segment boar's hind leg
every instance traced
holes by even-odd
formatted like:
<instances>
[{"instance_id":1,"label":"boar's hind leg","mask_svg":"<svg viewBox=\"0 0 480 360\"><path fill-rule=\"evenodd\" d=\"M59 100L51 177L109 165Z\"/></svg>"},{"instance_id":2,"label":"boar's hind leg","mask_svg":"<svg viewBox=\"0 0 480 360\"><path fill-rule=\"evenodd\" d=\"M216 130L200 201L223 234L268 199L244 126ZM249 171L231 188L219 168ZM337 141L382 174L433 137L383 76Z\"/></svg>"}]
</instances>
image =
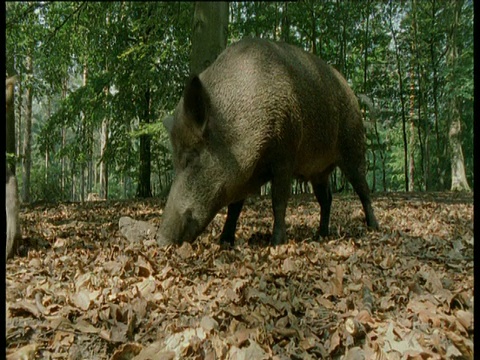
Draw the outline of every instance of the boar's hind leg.
<instances>
[{"instance_id":1,"label":"boar's hind leg","mask_svg":"<svg viewBox=\"0 0 480 360\"><path fill-rule=\"evenodd\" d=\"M228 207L227 218L223 228L222 233L220 237L220 241L222 244L227 242L230 246L234 246L236 228L238 219L240 215L244 202L243 200L237 202L229 204Z\"/></svg>"},{"instance_id":2,"label":"boar's hind leg","mask_svg":"<svg viewBox=\"0 0 480 360\"><path fill-rule=\"evenodd\" d=\"M329 182L329 175L323 176L319 179L312 180L312 186L317 200L320 205L321 213L320 219L320 223L318 235L323 236L327 236L329 233L329 225L330 213L332 201L332 193L331 188Z\"/></svg>"},{"instance_id":3,"label":"boar's hind leg","mask_svg":"<svg viewBox=\"0 0 480 360\"><path fill-rule=\"evenodd\" d=\"M378 229L378 224L375 216L373 210L371 203L370 192L364 173L360 170L363 168L361 163L360 166L354 167L351 166L346 168L341 166L340 167L358 195L362 203L363 208L365 213L367 226L373 229Z\"/></svg>"},{"instance_id":4,"label":"boar's hind leg","mask_svg":"<svg viewBox=\"0 0 480 360\"><path fill-rule=\"evenodd\" d=\"M274 173L271 183L272 195L272 205L274 216L274 223L272 241L273 245L285 244L287 240L286 233L286 226L285 222L286 210L291 189L290 190L292 176L287 175L291 173L285 168L276 170L278 171Z\"/></svg>"}]
</instances>

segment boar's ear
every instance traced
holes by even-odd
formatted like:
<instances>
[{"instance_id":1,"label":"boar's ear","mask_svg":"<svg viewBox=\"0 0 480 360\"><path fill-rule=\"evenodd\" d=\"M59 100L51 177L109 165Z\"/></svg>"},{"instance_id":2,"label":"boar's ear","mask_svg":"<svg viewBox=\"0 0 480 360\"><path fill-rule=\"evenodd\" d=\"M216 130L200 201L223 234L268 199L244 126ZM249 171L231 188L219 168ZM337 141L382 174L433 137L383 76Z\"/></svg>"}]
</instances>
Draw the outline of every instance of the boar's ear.
<instances>
[{"instance_id":1,"label":"boar's ear","mask_svg":"<svg viewBox=\"0 0 480 360\"><path fill-rule=\"evenodd\" d=\"M170 135L173 127L174 117L171 115L167 115L162 121L162 122L164 126L168 132Z\"/></svg>"},{"instance_id":2,"label":"boar's ear","mask_svg":"<svg viewBox=\"0 0 480 360\"><path fill-rule=\"evenodd\" d=\"M184 110L187 116L193 123L203 129L205 125L206 119L206 104L207 98L204 87L200 80L198 76L193 76L188 82L184 92L184 98L183 102Z\"/></svg>"}]
</instances>

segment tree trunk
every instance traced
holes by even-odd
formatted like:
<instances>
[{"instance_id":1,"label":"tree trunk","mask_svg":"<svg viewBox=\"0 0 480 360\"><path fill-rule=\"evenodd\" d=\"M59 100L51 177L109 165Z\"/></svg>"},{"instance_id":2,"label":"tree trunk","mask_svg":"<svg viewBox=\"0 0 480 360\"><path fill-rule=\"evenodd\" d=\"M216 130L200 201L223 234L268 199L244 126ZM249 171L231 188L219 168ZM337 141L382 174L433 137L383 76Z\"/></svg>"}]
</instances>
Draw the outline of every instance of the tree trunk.
<instances>
[{"instance_id":1,"label":"tree trunk","mask_svg":"<svg viewBox=\"0 0 480 360\"><path fill-rule=\"evenodd\" d=\"M16 81L15 77L11 77L6 80L6 141L6 148L7 156L12 158L7 161L7 165L11 170L12 174L15 175L15 165L16 161L14 158L16 154L16 145L15 118L14 95L14 86Z\"/></svg>"},{"instance_id":2,"label":"tree trunk","mask_svg":"<svg viewBox=\"0 0 480 360\"><path fill-rule=\"evenodd\" d=\"M345 20L346 14L346 10L342 7L346 5L341 1L337 0L336 2L337 12L342 15L339 16L340 20L338 25L342 30L338 32L339 39L338 40L339 51L338 60L339 58L338 66L338 70L343 74L345 78L348 78L347 69L347 55L346 51L347 47L346 28Z\"/></svg>"},{"instance_id":3,"label":"tree trunk","mask_svg":"<svg viewBox=\"0 0 480 360\"><path fill-rule=\"evenodd\" d=\"M408 147L406 127L405 104L403 93L403 75L401 67L400 57L398 45L397 43L395 30L393 29L392 16L392 6L391 2L389 8L390 12L389 16L390 24L390 28L394 45L397 65L397 73L399 80L399 91L401 106L402 128L403 139L404 147L404 167L405 185L405 189L408 193L409 189L409 183L408 160Z\"/></svg>"},{"instance_id":4,"label":"tree trunk","mask_svg":"<svg viewBox=\"0 0 480 360\"><path fill-rule=\"evenodd\" d=\"M109 117L107 114L102 121L101 129L100 150L101 154L100 167L100 198L104 200L108 200L108 166L107 151L109 140ZM109 95L109 83L104 87L105 101L105 105L106 107ZM107 13L106 20L106 27L109 28L109 16ZM105 71L108 72L108 62L105 62Z\"/></svg>"},{"instance_id":5,"label":"tree trunk","mask_svg":"<svg viewBox=\"0 0 480 360\"><path fill-rule=\"evenodd\" d=\"M415 112L415 87L414 70L412 64L410 71L410 112L409 116L410 120L409 149L409 180L408 191L414 191L415 183L414 181L415 177L415 163L414 159L415 137L415 124L414 120Z\"/></svg>"},{"instance_id":6,"label":"tree trunk","mask_svg":"<svg viewBox=\"0 0 480 360\"><path fill-rule=\"evenodd\" d=\"M151 135L147 133L140 134L140 153L139 151L140 161L138 179L137 197L144 198L152 197L151 176ZM140 119L140 126L143 127L151 123L151 94L150 85L147 79L144 90L143 105L143 113ZM143 43L148 44L150 40L149 38L152 30L152 25L146 27L144 34L142 36ZM146 14L148 18L152 16L152 6L148 6Z\"/></svg>"},{"instance_id":7,"label":"tree trunk","mask_svg":"<svg viewBox=\"0 0 480 360\"><path fill-rule=\"evenodd\" d=\"M26 88L25 129L24 145L23 164L23 183L22 194L23 202L28 203L30 202L30 185L31 163L31 150L32 128L32 111L33 89L32 84L28 83ZM28 76L33 77L33 59L31 55L28 55L26 59L26 68Z\"/></svg>"},{"instance_id":8,"label":"tree trunk","mask_svg":"<svg viewBox=\"0 0 480 360\"><path fill-rule=\"evenodd\" d=\"M281 28L281 40L285 42L289 42L290 34L290 23L288 13L288 2L284 2L282 7Z\"/></svg>"},{"instance_id":9,"label":"tree trunk","mask_svg":"<svg viewBox=\"0 0 480 360\"><path fill-rule=\"evenodd\" d=\"M190 74L199 74L210 65L225 48L227 43L228 29L228 10L229 12L228 2L196 2L193 22L192 49L190 61Z\"/></svg>"},{"instance_id":10,"label":"tree trunk","mask_svg":"<svg viewBox=\"0 0 480 360\"><path fill-rule=\"evenodd\" d=\"M317 17L315 13L315 1L310 1L309 4L310 8L311 24L311 52L312 54L317 55L317 44L316 46L317 36L316 29Z\"/></svg>"},{"instance_id":11,"label":"tree trunk","mask_svg":"<svg viewBox=\"0 0 480 360\"><path fill-rule=\"evenodd\" d=\"M66 192L66 157L62 155L61 162L61 198L64 199ZM62 101L66 100L67 92L67 76L65 73L65 77L62 81ZM66 128L62 125L61 132L61 136L62 140L61 147L62 151L65 149L66 145Z\"/></svg>"},{"instance_id":12,"label":"tree trunk","mask_svg":"<svg viewBox=\"0 0 480 360\"><path fill-rule=\"evenodd\" d=\"M18 87L20 88L20 83L15 75L14 62L13 57L7 57L6 68L9 78L6 79L6 152L8 157L11 157L7 163L14 177L16 173L17 152L17 148L21 148L19 143L17 147L16 141L17 137L15 117L15 103L14 99L15 91L15 83L18 83ZM19 110L21 110L20 106Z\"/></svg>"},{"instance_id":13,"label":"tree trunk","mask_svg":"<svg viewBox=\"0 0 480 360\"><path fill-rule=\"evenodd\" d=\"M141 134L140 137L140 159L139 178L137 195L142 198L152 197L151 188L151 134ZM144 126L145 125L150 123L150 109L151 105L150 98L150 89L148 83L147 88L145 92L144 113L141 122Z\"/></svg>"},{"instance_id":14,"label":"tree trunk","mask_svg":"<svg viewBox=\"0 0 480 360\"><path fill-rule=\"evenodd\" d=\"M49 178L48 176L49 172L50 154L50 147L48 146L46 146L45 151L45 172L44 183L47 187L48 185ZM48 97L47 104L47 119L49 119L51 115L51 99L52 98Z\"/></svg>"},{"instance_id":15,"label":"tree trunk","mask_svg":"<svg viewBox=\"0 0 480 360\"><path fill-rule=\"evenodd\" d=\"M276 41L279 37L279 33L278 35L279 27L279 7L278 2L275 2L275 19L274 23L273 40Z\"/></svg>"},{"instance_id":16,"label":"tree trunk","mask_svg":"<svg viewBox=\"0 0 480 360\"><path fill-rule=\"evenodd\" d=\"M82 162L80 172L80 201L83 202L85 201L85 175L87 172L87 179L88 177L88 166L89 160L88 162L88 158L86 162ZM90 137L89 139L90 132L88 131L89 127L86 120L86 116L83 110L81 112L82 134L83 138L84 136L84 141L86 144L90 144ZM87 75L88 73L86 64L84 64L83 72L82 84L84 88L87 84ZM89 154L89 145L87 145L87 154ZM88 183L87 185L87 191L88 189Z\"/></svg>"},{"instance_id":17,"label":"tree trunk","mask_svg":"<svg viewBox=\"0 0 480 360\"><path fill-rule=\"evenodd\" d=\"M432 88L433 108L436 152L436 160L434 165L436 182L435 183L435 188L439 188L439 184L443 188L444 181L443 178L443 174L440 166L441 160L444 156L444 146L442 146L442 142L439 130L439 116L438 93L438 80L437 57L435 49L436 20L437 16L436 0L432 0L432 14L431 12L432 29L430 37L430 58L432 77Z\"/></svg>"},{"instance_id":18,"label":"tree trunk","mask_svg":"<svg viewBox=\"0 0 480 360\"><path fill-rule=\"evenodd\" d=\"M15 159L11 159L12 161L6 161L6 183L5 194L6 216L6 260L14 255L21 244L22 237L20 229L19 212L18 188L15 174ZM14 86L15 78L10 78L6 80L6 146L7 154L15 154L15 124L14 101ZM14 72L9 72L10 76Z\"/></svg>"},{"instance_id":19,"label":"tree trunk","mask_svg":"<svg viewBox=\"0 0 480 360\"><path fill-rule=\"evenodd\" d=\"M461 106L459 97L454 90L450 95L449 114L449 140L450 150L451 172L451 177L452 181L451 186L451 191L471 191L467 182L466 177L463 152L461 142ZM463 0L452 0L453 15L450 30L447 35L447 64L450 68L449 83L455 84L455 75L458 64L457 32L461 10L463 5Z\"/></svg>"},{"instance_id":20,"label":"tree trunk","mask_svg":"<svg viewBox=\"0 0 480 360\"><path fill-rule=\"evenodd\" d=\"M13 170L15 170L14 172L16 175L16 168L21 166L21 154L23 154L23 150L22 145L23 147L22 134L23 134L22 127L22 110L23 108L21 99L23 98L23 89L22 82L18 80L18 89L17 93L19 101L17 101L17 111L15 115L16 130L14 130L16 135L16 148L14 152L16 159ZM15 72L11 72L12 74Z\"/></svg>"},{"instance_id":21,"label":"tree trunk","mask_svg":"<svg viewBox=\"0 0 480 360\"><path fill-rule=\"evenodd\" d=\"M108 144L108 139L109 119L105 117L102 122L101 131L101 146L100 177L100 198L105 200L108 199L108 165L106 153ZM108 87L104 92L108 93Z\"/></svg>"},{"instance_id":22,"label":"tree trunk","mask_svg":"<svg viewBox=\"0 0 480 360\"><path fill-rule=\"evenodd\" d=\"M369 92L367 81L368 67L368 57L369 35L369 28L370 6L370 0L368 0L366 4L365 23L364 45L363 78L363 92L366 97ZM374 192L376 188L376 158L375 149L372 141L371 145L371 150L373 158L373 163L372 186L371 191ZM372 114L374 113L373 102L369 113L371 123L374 122L374 126L376 130L376 114ZM366 108L367 107L363 106L364 110L364 114L366 114ZM378 132L376 132L377 136L377 142L379 142L378 136Z\"/></svg>"},{"instance_id":23,"label":"tree trunk","mask_svg":"<svg viewBox=\"0 0 480 360\"><path fill-rule=\"evenodd\" d=\"M417 4L416 0L412 0L412 6L413 18L412 25L413 35L412 52L415 56L416 67L415 72L418 84L417 109L417 130L420 149L421 165L421 170L423 177L423 185L425 190L428 190L429 172L428 171L428 143L429 125L427 117L425 116L422 123L422 110L424 110L424 97L423 82L426 75L421 70L421 55L418 37L417 18Z\"/></svg>"}]
</instances>

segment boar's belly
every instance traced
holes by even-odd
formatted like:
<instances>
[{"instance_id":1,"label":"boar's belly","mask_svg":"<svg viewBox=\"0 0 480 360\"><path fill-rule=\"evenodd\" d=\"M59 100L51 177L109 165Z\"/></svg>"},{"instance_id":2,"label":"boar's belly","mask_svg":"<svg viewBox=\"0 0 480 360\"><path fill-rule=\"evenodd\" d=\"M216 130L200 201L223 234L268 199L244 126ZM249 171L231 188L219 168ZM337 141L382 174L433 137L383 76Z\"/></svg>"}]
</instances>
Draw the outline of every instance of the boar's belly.
<instances>
[{"instance_id":1,"label":"boar's belly","mask_svg":"<svg viewBox=\"0 0 480 360\"><path fill-rule=\"evenodd\" d=\"M302 161L297 163L296 169L294 175L295 177L310 180L317 177L321 175L327 175L332 172L336 165L336 162L332 158L326 157L312 157L304 159Z\"/></svg>"}]
</instances>

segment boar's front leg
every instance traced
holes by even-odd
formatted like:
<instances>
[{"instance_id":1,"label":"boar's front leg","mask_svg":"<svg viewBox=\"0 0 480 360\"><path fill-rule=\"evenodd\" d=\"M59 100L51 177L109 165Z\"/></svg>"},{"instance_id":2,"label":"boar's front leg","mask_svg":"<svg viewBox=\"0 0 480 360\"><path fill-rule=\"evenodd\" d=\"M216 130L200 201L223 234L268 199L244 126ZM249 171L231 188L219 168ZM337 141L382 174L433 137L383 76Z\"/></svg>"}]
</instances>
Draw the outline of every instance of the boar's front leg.
<instances>
[{"instance_id":1,"label":"boar's front leg","mask_svg":"<svg viewBox=\"0 0 480 360\"><path fill-rule=\"evenodd\" d=\"M220 242L223 244L229 244L234 247L235 235L238 219L240 215L244 203L244 199L237 202L229 204L228 207L227 218L223 228L222 233L220 237Z\"/></svg>"}]
</instances>

